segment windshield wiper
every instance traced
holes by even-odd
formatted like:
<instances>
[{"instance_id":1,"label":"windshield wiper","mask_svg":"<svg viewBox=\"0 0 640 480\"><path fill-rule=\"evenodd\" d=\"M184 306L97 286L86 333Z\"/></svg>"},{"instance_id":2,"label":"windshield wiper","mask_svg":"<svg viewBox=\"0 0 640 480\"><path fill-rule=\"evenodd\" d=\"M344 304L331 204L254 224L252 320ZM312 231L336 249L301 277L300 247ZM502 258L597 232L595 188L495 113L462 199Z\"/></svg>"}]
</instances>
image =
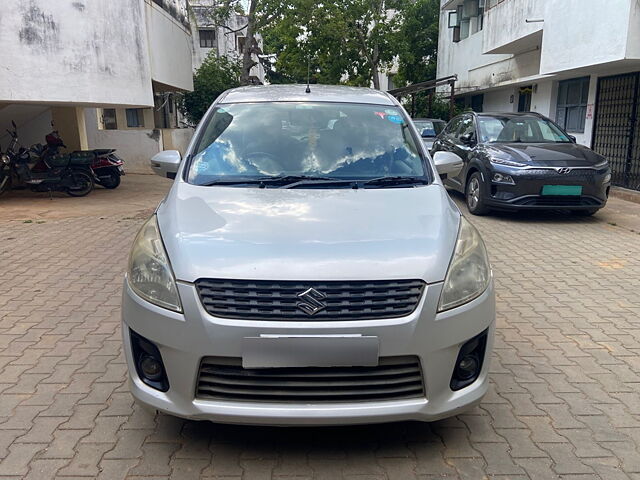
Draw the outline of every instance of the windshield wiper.
<instances>
[{"instance_id":1,"label":"windshield wiper","mask_svg":"<svg viewBox=\"0 0 640 480\"><path fill-rule=\"evenodd\" d=\"M274 176L244 177L236 178L221 178L199 185L204 186L231 185L257 185L261 188L264 188L268 185L286 186L293 183L311 181L324 181L335 180L329 177L324 177L301 175L276 175Z\"/></svg>"},{"instance_id":2,"label":"windshield wiper","mask_svg":"<svg viewBox=\"0 0 640 480\"><path fill-rule=\"evenodd\" d=\"M407 184L411 185L420 184L429 184L429 180L423 177L411 176L388 176L386 177L380 177L371 179L363 182L361 186L365 187L368 185L378 185L383 186L402 185Z\"/></svg>"}]
</instances>

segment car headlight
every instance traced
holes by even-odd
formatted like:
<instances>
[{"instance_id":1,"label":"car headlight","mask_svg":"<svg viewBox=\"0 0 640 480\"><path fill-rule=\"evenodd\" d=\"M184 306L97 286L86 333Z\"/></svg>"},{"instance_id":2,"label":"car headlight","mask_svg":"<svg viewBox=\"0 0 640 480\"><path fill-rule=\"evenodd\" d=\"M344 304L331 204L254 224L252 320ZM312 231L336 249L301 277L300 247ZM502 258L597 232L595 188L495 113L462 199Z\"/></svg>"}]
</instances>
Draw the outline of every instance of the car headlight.
<instances>
[{"instance_id":1,"label":"car headlight","mask_svg":"<svg viewBox=\"0 0 640 480\"><path fill-rule=\"evenodd\" d=\"M481 295L485 291L489 284L491 276L491 270L484 242L476 228L463 217L462 218L454 252L444 283L439 302L438 308L439 312L451 309L466 303Z\"/></svg>"},{"instance_id":2,"label":"car headlight","mask_svg":"<svg viewBox=\"0 0 640 480\"><path fill-rule=\"evenodd\" d=\"M7 165L11 164L10 163L10 158L7 154L4 154L0 155L0 163Z\"/></svg>"},{"instance_id":3,"label":"car headlight","mask_svg":"<svg viewBox=\"0 0 640 480\"><path fill-rule=\"evenodd\" d=\"M161 307L178 312L182 311L181 305L174 276L159 232L156 216L154 214L143 226L136 237L131 253L129 262L128 281L134 291L142 298Z\"/></svg>"}]
</instances>

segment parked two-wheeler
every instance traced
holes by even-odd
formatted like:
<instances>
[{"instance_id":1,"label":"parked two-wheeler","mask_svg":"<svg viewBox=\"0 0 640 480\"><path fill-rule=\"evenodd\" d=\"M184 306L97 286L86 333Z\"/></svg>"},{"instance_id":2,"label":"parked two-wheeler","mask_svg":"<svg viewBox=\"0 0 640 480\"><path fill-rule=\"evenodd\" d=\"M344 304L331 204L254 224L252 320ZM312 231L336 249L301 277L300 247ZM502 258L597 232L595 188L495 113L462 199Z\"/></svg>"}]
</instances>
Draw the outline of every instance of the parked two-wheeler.
<instances>
[{"instance_id":1,"label":"parked two-wheeler","mask_svg":"<svg viewBox=\"0 0 640 480\"><path fill-rule=\"evenodd\" d=\"M94 189L94 175L90 167L94 157L87 154L78 154L60 155L34 147L28 150L19 145L16 125L12 121L13 131L7 130L11 137L11 141L7 150L0 158L2 165L3 178L8 178L7 182L9 185L15 180L28 186L34 191L43 192L61 191L75 197L80 197L88 194ZM36 156L40 168L37 172L28 166L32 162L32 155Z\"/></svg>"},{"instance_id":2,"label":"parked two-wheeler","mask_svg":"<svg viewBox=\"0 0 640 480\"><path fill-rule=\"evenodd\" d=\"M116 149L92 149L94 150L76 151L72 154L93 154L93 160L91 164L91 168L95 175L95 182L107 189L114 189L118 187L121 181L120 177L126 174L123 167L124 161L115 154ZM58 132L54 131L45 136L46 144L45 150L50 154L58 154L60 148L66 148ZM41 169L41 165L36 165L34 168L35 172Z\"/></svg>"}]
</instances>

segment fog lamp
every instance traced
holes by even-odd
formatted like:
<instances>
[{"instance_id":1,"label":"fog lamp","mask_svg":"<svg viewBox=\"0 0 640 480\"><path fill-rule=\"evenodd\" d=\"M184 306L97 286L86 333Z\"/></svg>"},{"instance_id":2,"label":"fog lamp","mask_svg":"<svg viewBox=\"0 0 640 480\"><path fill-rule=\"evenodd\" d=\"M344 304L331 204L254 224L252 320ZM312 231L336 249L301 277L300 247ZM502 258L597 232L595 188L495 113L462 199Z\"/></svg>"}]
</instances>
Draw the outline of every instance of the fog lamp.
<instances>
[{"instance_id":1,"label":"fog lamp","mask_svg":"<svg viewBox=\"0 0 640 480\"><path fill-rule=\"evenodd\" d=\"M139 361L141 373L148 379L152 381L157 381L161 379L163 372L162 364L156 359L149 355L142 355Z\"/></svg>"},{"instance_id":2,"label":"fog lamp","mask_svg":"<svg viewBox=\"0 0 640 480\"><path fill-rule=\"evenodd\" d=\"M463 344L458 354L450 383L451 390L456 391L461 389L473 383L479 376L481 372L486 349L488 330L485 331Z\"/></svg>"}]
</instances>

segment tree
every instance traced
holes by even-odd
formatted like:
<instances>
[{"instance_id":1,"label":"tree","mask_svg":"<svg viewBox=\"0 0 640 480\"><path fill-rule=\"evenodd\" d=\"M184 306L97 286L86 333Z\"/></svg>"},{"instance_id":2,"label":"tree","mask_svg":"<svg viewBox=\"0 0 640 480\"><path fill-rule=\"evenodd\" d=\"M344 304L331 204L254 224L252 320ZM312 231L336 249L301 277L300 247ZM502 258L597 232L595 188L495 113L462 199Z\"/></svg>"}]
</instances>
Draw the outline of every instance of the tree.
<instances>
[{"instance_id":1,"label":"tree","mask_svg":"<svg viewBox=\"0 0 640 480\"><path fill-rule=\"evenodd\" d=\"M245 0L223 0L219 2L214 2L209 6L199 4L199 10L207 19L210 24L227 30L224 34L232 34L244 30L245 44L240 65L240 85L247 85L251 84L251 69L258 64L253 55L257 57L263 53L258 43L256 36L264 27L277 19L282 17L288 6L287 1L267 0L249 0L247 13L244 10ZM235 14L246 15L246 23L235 29L228 28L229 18Z\"/></svg>"},{"instance_id":2,"label":"tree","mask_svg":"<svg viewBox=\"0 0 640 480\"><path fill-rule=\"evenodd\" d=\"M204 115L209 107L217 97L227 89L239 86L240 70L240 66L235 62L223 57L217 57L213 50L194 74L194 90L185 94L182 101L181 109L189 121L194 125L198 124L200 120Z\"/></svg>"},{"instance_id":3,"label":"tree","mask_svg":"<svg viewBox=\"0 0 640 480\"><path fill-rule=\"evenodd\" d=\"M277 55L276 67L268 72L270 81L275 82L295 81L300 82L306 81L308 59L311 63L311 82L340 83L380 87L379 76L381 69L391 64L397 49L396 45L401 19L402 4L410 0L331 0L321 3L308 0L291 0L286 15L279 17L264 29L265 51Z\"/></svg>"}]
</instances>

